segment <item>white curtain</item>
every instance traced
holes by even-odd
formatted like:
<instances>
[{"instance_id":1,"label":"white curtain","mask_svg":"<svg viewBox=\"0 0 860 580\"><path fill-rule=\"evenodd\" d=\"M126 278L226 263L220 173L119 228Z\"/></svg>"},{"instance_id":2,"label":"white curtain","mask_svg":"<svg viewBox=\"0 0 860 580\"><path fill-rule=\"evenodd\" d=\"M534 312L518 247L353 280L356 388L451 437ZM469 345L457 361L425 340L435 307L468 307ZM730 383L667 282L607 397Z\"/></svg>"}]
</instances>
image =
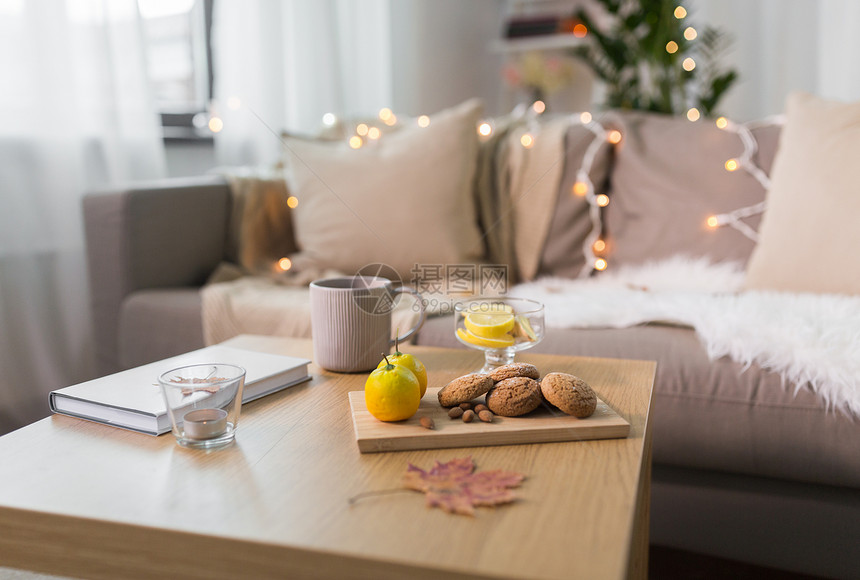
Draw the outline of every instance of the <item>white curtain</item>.
<instances>
[{"instance_id":1,"label":"white curtain","mask_svg":"<svg viewBox=\"0 0 860 580\"><path fill-rule=\"evenodd\" d=\"M48 414L47 391L92 377L93 367L81 209L81 196L88 191L117 186L122 182L159 177L165 173L164 151L157 117L146 81L141 29L135 0L0 0L0 434Z\"/></svg>"},{"instance_id":2,"label":"white curtain","mask_svg":"<svg viewBox=\"0 0 860 580\"><path fill-rule=\"evenodd\" d=\"M215 137L218 162L224 165L270 165L279 159L280 147L277 135L284 130L309 134L320 131L323 114L331 113L341 116L370 115L392 103L390 0L220 0L214 4L213 27L213 59L215 75L215 114L223 119L223 129Z\"/></svg>"},{"instance_id":3,"label":"white curtain","mask_svg":"<svg viewBox=\"0 0 860 580\"><path fill-rule=\"evenodd\" d=\"M856 63L860 50L860 35L855 31L860 19L860 1L851 0L693 0L689 2L691 22L700 27L711 24L730 34L734 40L733 49L725 55L724 62L740 71L740 79L727 96L722 108L725 113L741 121L756 119L783 112L786 95L793 90L803 90L825 98L847 101L860 100L860 66Z\"/></svg>"}]
</instances>

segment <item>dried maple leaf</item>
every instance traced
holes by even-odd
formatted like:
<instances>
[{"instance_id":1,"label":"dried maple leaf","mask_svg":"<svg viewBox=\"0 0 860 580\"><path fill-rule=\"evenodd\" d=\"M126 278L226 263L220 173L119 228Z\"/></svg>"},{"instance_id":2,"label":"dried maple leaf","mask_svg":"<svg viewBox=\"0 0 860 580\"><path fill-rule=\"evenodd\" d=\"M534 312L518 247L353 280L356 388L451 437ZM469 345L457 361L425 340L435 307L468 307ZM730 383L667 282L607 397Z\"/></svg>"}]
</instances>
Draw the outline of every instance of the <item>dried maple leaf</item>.
<instances>
[{"instance_id":1,"label":"dried maple leaf","mask_svg":"<svg viewBox=\"0 0 860 580\"><path fill-rule=\"evenodd\" d=\"M467 515L474 515L474 506L492 506L514 501L517 497L510 488L517 487L525 477L522 473L498 470L474 472L475 466L471 457L450 460L445 463L436 462L429 472L409 464L403 479L405 487L426 493L428 507L438 506L446 512Z\"/></svg>"}]
</instances>

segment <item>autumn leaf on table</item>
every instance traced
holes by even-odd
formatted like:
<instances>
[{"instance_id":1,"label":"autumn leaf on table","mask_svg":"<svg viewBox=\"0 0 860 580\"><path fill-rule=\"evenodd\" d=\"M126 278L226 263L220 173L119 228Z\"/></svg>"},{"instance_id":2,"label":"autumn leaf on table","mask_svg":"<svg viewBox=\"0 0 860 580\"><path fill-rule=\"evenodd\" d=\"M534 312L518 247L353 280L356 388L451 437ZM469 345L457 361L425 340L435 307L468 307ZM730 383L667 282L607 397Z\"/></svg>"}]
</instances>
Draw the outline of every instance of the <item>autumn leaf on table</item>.
<instances>
[{"instance_id":1,"label":"autumn leaf on table","mask_svg":"<svg viewBox=\"0 0 860 580\"><path fill-rule=\"evenodd\" d=\"M428 507L438 506L446 512L467 515L474 515L474 506L492 506L512 502L518 496L509 488L518 487L525 477L522 473L499 470L475 472L475 466L471 457L450 460L445 463L437 462L428 472L409 463L403 479L405 487L426 493Z\"/></svg>"}]
</instances>

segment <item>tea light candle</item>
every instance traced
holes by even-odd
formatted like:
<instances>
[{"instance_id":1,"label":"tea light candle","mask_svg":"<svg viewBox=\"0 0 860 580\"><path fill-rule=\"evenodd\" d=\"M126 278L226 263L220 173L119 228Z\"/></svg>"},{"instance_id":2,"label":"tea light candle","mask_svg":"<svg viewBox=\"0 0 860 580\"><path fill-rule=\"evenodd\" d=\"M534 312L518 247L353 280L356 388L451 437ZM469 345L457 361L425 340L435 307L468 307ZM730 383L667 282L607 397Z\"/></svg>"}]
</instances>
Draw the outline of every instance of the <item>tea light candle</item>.
<instances>
[{"instance_id":1,"label":"tea light candle","mask_svg":"<svg viewBox=\"0 0 860 580\"><path fill-rule=\"evenodd\" d=\"M189 412L185 414L183 419L185 436L190 439L194 439L203 440L215 438L225 433L227 428L227 412L221 409L197 409Z\"/></svg>"}]
</instances>

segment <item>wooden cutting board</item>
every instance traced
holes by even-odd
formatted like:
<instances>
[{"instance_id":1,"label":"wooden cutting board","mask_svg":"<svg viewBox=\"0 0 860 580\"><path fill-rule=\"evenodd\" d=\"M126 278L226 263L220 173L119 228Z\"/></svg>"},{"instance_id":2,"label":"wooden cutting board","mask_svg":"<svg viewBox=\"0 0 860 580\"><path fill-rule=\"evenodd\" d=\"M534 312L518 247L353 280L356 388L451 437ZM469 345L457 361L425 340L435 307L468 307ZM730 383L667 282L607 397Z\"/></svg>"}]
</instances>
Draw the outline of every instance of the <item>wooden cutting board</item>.
<instances>
[{"instance_id":1,"label":"wooden cutting board","mask_svg":"<svg viewBox=\"0 0 860 580\"><path fill-rule=\"evenodd\" d=\"M448 417L447 410L439 405L437 395L440 388L429 388L422 400L418 412L409 420L393 423L381 422L372 416L366 408L363 391L352 391L348 393L356 438L360 452L365 453L391 451L519 444L615 438L626 438L631 425L599 398L595 414L585 419L580 419L564 414L556 409L541 407L526 416L512 418L496 416L492 424L476 420L470 423ZM419 425L419 418L429 415L434 421L436 429L428 430Z\"/></svg>"}]
</instances>

